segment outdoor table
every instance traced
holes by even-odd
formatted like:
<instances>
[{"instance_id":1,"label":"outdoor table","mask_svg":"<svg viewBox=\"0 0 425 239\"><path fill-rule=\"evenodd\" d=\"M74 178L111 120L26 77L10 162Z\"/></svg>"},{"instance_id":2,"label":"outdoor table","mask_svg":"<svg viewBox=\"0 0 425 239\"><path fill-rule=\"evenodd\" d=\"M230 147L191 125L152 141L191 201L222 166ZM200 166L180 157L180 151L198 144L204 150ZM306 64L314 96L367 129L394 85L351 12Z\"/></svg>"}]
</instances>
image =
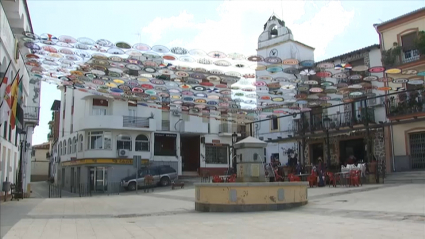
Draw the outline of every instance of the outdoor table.
<instances>
[{"instance_id":1,"label":"outdoor table","mask_svg":"<svg viewBox=\"0 0 425 239\"><path fill-rule=\"evenodd\" d=\"M301 178L301 181L307 181L307 177L311 175L309 174L294 174L294 176L297 176Z\"/></svg>"},{"instance_id":2,"label":"outdoor table","mask_svg":"<svg viewBox=\"0 0 425 239\"><path fill-rule=\"evenodd\" d=\"M341 187L343 185L341 184L347 185L347 175L349 175L349 171L345 172L339 172L334 174L336 178L339 174L340 178L339 183ZM344 180L344 183L341 182Z\"/></svg>"}]
</instances>

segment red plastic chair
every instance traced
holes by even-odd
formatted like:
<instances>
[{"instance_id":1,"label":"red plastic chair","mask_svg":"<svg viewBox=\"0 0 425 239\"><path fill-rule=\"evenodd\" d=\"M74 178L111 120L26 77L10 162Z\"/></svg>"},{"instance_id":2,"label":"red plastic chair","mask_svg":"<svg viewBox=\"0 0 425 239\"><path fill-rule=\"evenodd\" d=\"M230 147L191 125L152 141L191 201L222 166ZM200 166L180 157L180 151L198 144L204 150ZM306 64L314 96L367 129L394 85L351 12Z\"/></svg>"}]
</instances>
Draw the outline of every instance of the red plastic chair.
<instances>
[{"instance_id":1,"label":"red plastic chair","mask_svg":"<svg viewBox=\"0 0 425 239\"><path fill-rule=\"evenodd\" d=\"M339 176L335 176L334 173L330 172L327 172L327 175L329 179L329 187L330 187L332 183L333 187L336 187L337 181L339 182L340 180Z\"/></svg>"},{"instance_id":2,"label":"red plastic chair","mask_svg":"<svg viewBox=\"0 0 425 239\"><path fill-rule=\"evenodd\" d=\"M302 179L298 176L293 175L295 174L289 174L288 177L289 181L292 182L300 182L301 180Z\"/></svg>"},{"instance_id":3,"label":"red plastic chair","mask_svg":"<svg viewBox=\"0 0 425 239\"><path fill-rule=\"evenodd\" d=\"M317 175L315 171L312 171L311 176L310 174L307 178L308 183L309 181L309 186L311 187L318 186L318 184Z\"/></svg>"},{"instance_id":4,"label":"red plastic chair","mask_svg":"<svg viewBox=\"0 0 425 239\"><path fill-rule=\"evenodd\" d=\"M359 174L354 170L352 170L351 172L350 170L349 177L349 186L359 186L360 178Z\"/></svg>"},{"instance_id":5,"label":"red plastic chair","mask_svg":"<svg viewBox=\"0 0 425 239\"><path fill-rule=\"evenodd\" d=\"M236 174L232 174L231 177L230 175L227 181L228 182L236 182Z\"/></svg>"},{"instance_id":6,"label":"red plastic chair","mask_svg":"<svg viewBox=\"0 0 425 239\"><path fill-rule=\"evenodd\" d=\"M217 175L214 175L212 179L212 182L215 183L222 183L223 181L223 179Z\"/></svg>"}]
</instances>

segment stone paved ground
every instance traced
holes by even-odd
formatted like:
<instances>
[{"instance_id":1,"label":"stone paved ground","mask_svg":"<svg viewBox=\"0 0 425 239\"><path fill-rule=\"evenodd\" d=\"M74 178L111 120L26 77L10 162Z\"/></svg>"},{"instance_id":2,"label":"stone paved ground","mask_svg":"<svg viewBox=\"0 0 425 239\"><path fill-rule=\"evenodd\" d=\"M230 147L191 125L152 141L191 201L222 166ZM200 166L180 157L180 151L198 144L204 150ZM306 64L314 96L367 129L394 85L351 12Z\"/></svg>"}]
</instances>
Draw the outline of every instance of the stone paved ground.
<instances>
[{"instance_id":1,"label":"stone paved ground","mask_svg":"<svg viewBox=\"0 0 425 239\"><path fill-rule=\"evenodd\" d=\"M42 239L59 238L69 239L74 238L101 239L116 238L122 239L129 238L171 238L175 239L208 238L220 239L225 238L354 238L425 238L425 185L417 185L377 186L369 185L358 188L319 188L309 189L309 204L303 207L286 211L249 213L198 213L194 211L194 188L135 195L123 195L104 197L48 199L29 199L17 202L9 202L1 204L1 230L7 230L4 239L27 238Z\"/></svg>"}]
</instances>

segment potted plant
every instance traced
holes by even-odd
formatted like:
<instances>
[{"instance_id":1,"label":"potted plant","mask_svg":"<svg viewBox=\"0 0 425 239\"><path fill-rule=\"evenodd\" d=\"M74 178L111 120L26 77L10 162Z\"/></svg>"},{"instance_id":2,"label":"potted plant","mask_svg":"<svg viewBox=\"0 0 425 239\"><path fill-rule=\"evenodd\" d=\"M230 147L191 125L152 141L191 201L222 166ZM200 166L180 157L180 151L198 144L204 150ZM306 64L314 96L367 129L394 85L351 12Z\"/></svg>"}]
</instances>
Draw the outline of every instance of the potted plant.
<instances>
[{"instance_id":1,"label":"potted plant","mask_svg":"<svg viewBox=\"0 0 425 239\"><path fill-rule=\"evenodd\" d=\"M425 31L419 31L418 34L417 38L415 42L415 46L418 50L420 55L421 55L421 58L425 57Z\"/></svg>"}]
</instances>

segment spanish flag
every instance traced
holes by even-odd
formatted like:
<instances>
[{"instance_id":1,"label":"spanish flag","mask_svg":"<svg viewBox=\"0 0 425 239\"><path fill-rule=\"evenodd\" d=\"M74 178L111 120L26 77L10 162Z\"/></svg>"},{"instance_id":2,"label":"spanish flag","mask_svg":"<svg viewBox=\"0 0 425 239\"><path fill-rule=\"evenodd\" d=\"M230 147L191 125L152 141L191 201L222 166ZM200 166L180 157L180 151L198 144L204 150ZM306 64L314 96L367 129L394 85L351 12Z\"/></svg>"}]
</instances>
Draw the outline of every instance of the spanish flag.
<instances>
[{"instance_id":1,"label":"spanish flag","mask_svg":"<svg viewBox=\"0 0 425 239\"><path fill-rule=\"evenodd\" d=\"M11 89L10 106L11 110L10 117L10 123L11 129L15 129L16 123L16 119L18 100L18 90L21 79L19 79L19 73L12 85Z\"/></svg>"}]
</instances>

